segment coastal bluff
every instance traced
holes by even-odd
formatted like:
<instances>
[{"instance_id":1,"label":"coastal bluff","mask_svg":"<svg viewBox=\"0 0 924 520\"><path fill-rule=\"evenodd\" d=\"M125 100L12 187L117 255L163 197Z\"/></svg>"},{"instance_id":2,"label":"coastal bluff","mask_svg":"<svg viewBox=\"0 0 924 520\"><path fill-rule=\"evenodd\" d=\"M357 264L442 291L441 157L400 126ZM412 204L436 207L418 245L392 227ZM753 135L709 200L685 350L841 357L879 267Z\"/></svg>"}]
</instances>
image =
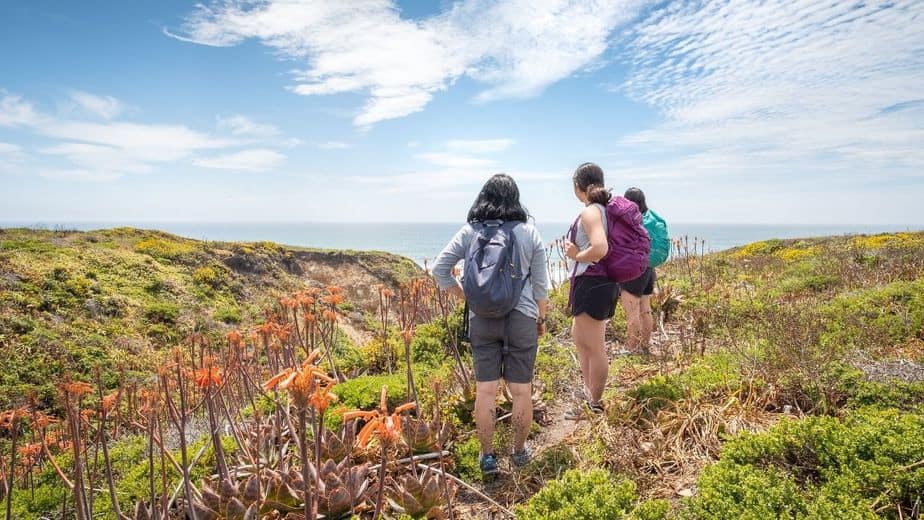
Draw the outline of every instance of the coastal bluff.
<instances>
[{"instance_id":1,"label":"coastal bluff","mask_svg":"<svg viewBox=\"0 0 924 520\"><path fill-rule=\"evenodd\" d=\"M335 286L342 288L345 299L338 307L340 328L349 339L358 340L367 317L374 314L379 302L379 286L395 289L399 284L424 272L412 260L385 252L328 250L294 247L268 242L223 242L194 240L158 231L123 227L91 231L0 228L0 349L4 354L0 359L0 402L17 394L17 389L41 387L47 399L53 394L53 385L69 373L85 374L98 366L110 370L144 369L151 352L174 345L193 332L234 327L259 321L265 309L280 297L305 288Z\"/></svg>"}]
</instances>

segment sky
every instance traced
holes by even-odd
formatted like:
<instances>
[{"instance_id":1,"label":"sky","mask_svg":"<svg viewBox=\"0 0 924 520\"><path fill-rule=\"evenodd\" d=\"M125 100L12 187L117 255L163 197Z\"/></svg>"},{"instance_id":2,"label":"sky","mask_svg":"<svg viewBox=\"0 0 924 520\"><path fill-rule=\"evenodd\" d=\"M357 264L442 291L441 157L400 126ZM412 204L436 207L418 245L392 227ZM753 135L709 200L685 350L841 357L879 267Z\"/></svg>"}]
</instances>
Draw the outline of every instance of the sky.
<instances>
[{"instance_id":1,"label":"sky","mask_svg":"<svg viewBox=\"0 0 924 520\"><path fill-rule=\"evenodd\" d=\"M384 0L151 2L0 1L0 222L301 221L460 222L489 175L505 171L517 180L523 201L536 220L567 222L581 209L572 192L571 173L585 160L601 164L615 193L636 185L646 192L649 206L673 222L924 225L924 1L852 2L721 0L642 1L482 0L399 2Z\"/></svg>"}]
</instances>

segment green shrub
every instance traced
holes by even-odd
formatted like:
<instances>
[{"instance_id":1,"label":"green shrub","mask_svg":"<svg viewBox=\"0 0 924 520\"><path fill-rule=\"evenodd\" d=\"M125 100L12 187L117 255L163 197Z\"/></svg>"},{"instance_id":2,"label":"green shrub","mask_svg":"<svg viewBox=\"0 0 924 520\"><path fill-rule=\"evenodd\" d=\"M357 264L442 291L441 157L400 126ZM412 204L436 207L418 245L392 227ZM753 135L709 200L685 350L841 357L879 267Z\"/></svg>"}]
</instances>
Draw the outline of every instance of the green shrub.
<instances>
[{"instance_id":1,"label":"green shrub","mask_svg":"<svg viewBox=\"0 0 924 520\"><path fill-rule=\"evenodd\" d=\"M790 277L783 280L780 284L780 288L785 292L821 292L834 287L840 282L840 278L836 276L820 274L809 274L811 275Z\"/></svg>"},{"instance_id":2,"label":"green shrub","mask_svg":"<svg viewBox=\"0 0 924 520\"><path fill-rule=\"evenodd\" d=\"M727 352L714 352L706 355L696 360L684 371L677 376L679 387L686 390L693 397L716 394L725 395L739 387L741 383L741 375L738 358Z\"/></svg>"},{"instance_id":3,"label":"green shrub","mask_svg":"<svg viewBox=\"0 0 924 520\"><path fill-rule=\"evenodd\" d=\"M783 471L773 468L762 468L749 465L739 465L718 463L705 469L699 479L697 494L688 506L693 518L723 520L729 519L758 520L773 518L795 518L795 513L805 511L804 500L795 481Z\"/></svg>"},{"instance_id":4,"label":"green shrub","mask_svg":"<svg viewBox=\"0 0 924 520\"><path fill-rule=\"evenodd\" d=\"M241 312L239 308L235 307L224 307L216 310L213 315L215 319L228 324L239 324L242 320Z\"/></svg>"},{"instance_id":5,"label":"green shrub","mask_svg":"<svg viewBox=\"0 0 924 520\"><path fill-rule=\"evenodd\" d=\"M637 499L635 484L627 479L616 479L608 472L597 469L585 473L578 470L569 470L559 479L550 482L524 505L516 506L516 518L522 520L613 520L633 518L633 513ZM634 518L660 518L652 515L664 506L647 506L640 513L647 516L635 516Z\"/></svg>"},{"instance_id":6,"label":"green shrub","mask_svg":"<svg viewBox=\"0 0 924 520\"><path fill-rule=\"evenodd\" d=\"M479 482L483 479L480 469L480 443L477 437L473 435L464 441L454 443L451 449L455 466L455 471L459 477L468 482Z\"/></svg>"},{"instance_id":7,"label":"green shrub","mask_svg":"<svg viewBox=\"0 0 924 520\"><path fill-rule=\"evenodd\" d=\"M222 278L218 270L211 266L204 266L196 269L193 274L193 281L198 284L206 287L215 289L221 286Z\"/></svg>"},{"instance_id":8,"label":"green shrub","mask_svg":"<svg viewBox=\"0 0 924 520\"><path fill-rule=\"evenodd\" d=\"M171 324L175 323L180 313L179 307L174 304L166 302L159 302L148 305L144 312L145 317L150 323Z\"/></svg>"},{"instance_id":9,"label":"green shrub","mask_svg":"<svg viewBox=\"0 0 924 520\"><path fill-rule=\"evenodd\" d=\"M334 392L339 398L339 402L347 409L370 410L379 406L381 387L388 386L388 405L390 409L405 403L407 398L407 391L406 375L397 373L392 375L370 375L357 377L336 385Z\"/></svg>"},{"instance_id":10,"label":"green shrub","mask_svg":"<svg viewBox=\"0 0 924 520\"><path fill-rule=\"evenodd\" d=\"M448 330L442 322L442 319L438 319L431 322L417 326L411 344L412 358L415 365L422 364L431 367L439 366L447 355L447 351L444 345L448 345L452 341ZM403 343L401 349L403 352Z\"/></svg>"},{"instance_id":11,"label":"green shrub","mask_svg":"<svg viewBox=\"0 0 924 520\"><path fill-rule=\"evenodd\" d=\"M887 505L884 514L889 518L898 518L897 506L907 513L911 511L924 488L924 467L917 465L924 457L924 415L905 413L895 410L864 409L850 414L842 421L831 417L810 417L800 421L784 420L764 434L745 434L725 444L719 462L705 469L698 482L698 493L688 504L692 517L702 519L747 518L875 518L873 504Z\"/></svg>"},{"instance_id":12,"label":"green shrub","mask_svg":"<svg viewBox=\"0 0 924 520\"><path fill-rule=\"evenodd\" d=\"M166 289L167 285L165 281L156 277L144 286L144 290L149 293L154 295L158 294Z\"/></svg>"},{"instance_id":13,"label":"green shrub","mask_svg":"<svg viewBox=\"0 0 924 520\"><path fill-rule=\"evenodd\" d=\"M866 406L874 406L884 408L894 408L907 411L924 410L924 381L910 382L896 380L885 383L863 381L859 382L848 402L848 406L855 408Z\"/></svg>"},{"instance_id":14,"label":"green shrub","mask_svg":"<svg viewBox=\"0 0 924 520\"><path fill-rule=\"evenodd\" d=\"M639 385L628 392L629 396L636 400L638 404L647 414L654 415L661 409L671 405L683 396L683 390L676 378L668 376L657 375Z\"/></svg>"}]
</instances>

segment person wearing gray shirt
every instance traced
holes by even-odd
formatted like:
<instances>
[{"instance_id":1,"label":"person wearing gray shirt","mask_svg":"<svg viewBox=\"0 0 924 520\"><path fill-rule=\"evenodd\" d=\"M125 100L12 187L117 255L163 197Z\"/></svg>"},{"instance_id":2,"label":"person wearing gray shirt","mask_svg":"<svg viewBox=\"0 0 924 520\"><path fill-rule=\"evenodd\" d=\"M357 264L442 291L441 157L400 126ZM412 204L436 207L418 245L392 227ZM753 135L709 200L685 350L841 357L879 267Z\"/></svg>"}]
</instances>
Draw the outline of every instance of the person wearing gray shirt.
<instances>
[{"instance_id":1,"label":"person wearing gray shirt","mask_svg":"<svg viewBox=\"0 0 924 520\"><path fill-rule=\"evenodd\" d=\"M532 421L532 382L539 335L543 334L548 297L548 277L545 248L537 229L527 222L528 214L519 201L519 190L514 180L506 174L496 174L487 181L470 209L466 223L443 249L434 262L432 272L441 289L464 299L462 287L452 273L457 263L465 257L477 232L471 224L521 221L512 229L526 280L515 309L503 318L485 318L474 314L468 316L476 382L475 422L481 447L481 471L488 477L498 472L493 445L496 397L500 379L504 378L513 397L514 448L512 458L514 464L520 466L528 463L530 452L525 443Z\"/></svg>"}]
</instances>

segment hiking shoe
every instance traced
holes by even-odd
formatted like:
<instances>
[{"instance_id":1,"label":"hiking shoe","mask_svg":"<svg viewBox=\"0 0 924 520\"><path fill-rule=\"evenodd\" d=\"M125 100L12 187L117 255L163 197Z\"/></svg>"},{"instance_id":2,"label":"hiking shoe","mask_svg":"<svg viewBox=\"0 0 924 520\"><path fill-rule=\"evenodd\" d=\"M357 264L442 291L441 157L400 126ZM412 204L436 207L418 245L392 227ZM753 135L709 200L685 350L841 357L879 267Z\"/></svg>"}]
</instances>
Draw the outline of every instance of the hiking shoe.
<instances>
[{"instance_id":1,"label":"hiking shoe","mask_svg":"<svg viewBox=\"0 0 924 520\"><path fill-rule=\"evenodd\" d=\"M589 410L591 414L596 415L602 414L605 410L601 403L591 403L588 401L584 401L584 402L565 412L564 416L566 420L570 420L575 421L587 418L587 411Z\"/></svg>"},{"instance_id":2,"label":"hiking shoe","mask_svg":"<svg viewBox=\"0 0 924 520\"><path fill-rule=\"evenodd\" d=\"M488 477L492 477L498 473L498 468L496 456L493 454L486 454L481 457L480 462L480 466L483 476Z\"/></svg>"},{"instance_id":3,"label":"hiking shoe","mask_svg":"<svg viewBox=\"0 0 924 520\"><path fill-rule=\"evenodd\" d=\"M521 467L526 465L531 460L532 454L530 449L526 445L522 450L514 452L511 457L514 466Z\"/></svg>"}]
</instances>

